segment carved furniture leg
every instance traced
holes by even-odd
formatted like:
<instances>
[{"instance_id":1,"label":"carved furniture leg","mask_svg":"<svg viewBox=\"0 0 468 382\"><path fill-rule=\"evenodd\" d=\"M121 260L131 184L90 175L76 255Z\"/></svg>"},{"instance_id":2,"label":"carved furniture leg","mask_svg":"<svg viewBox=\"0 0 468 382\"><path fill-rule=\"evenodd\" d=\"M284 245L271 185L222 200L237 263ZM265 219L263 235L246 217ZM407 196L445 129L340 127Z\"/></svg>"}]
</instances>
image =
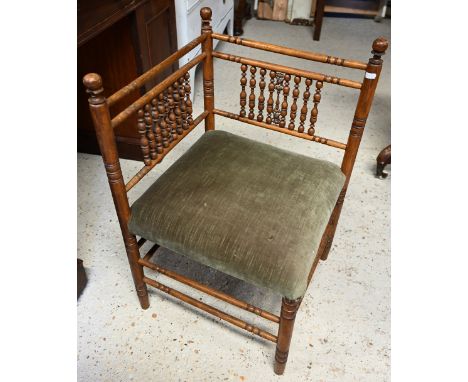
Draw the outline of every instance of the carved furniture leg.
<instances>
[{"instance_id":1,"label":"carved furniture leg","mask_svg":"<svg viewBox=\"0 0 468 382\"><path fill-rule=\"evenodd\" d=\"M146 283L143 280L144 274L142 266L138 262L140 256L138 244L135 236L129 233L128 235L123 234L128 260L130 265L131 271L135 286L136 290L142 309L146 309L149 308L149 300Z\"/></svg>"},{"instance_id":2,"label":"carved furniture leg","mask_svg":"<svg viewBox=\"0 0 468 382\"><path fill-rule=\"evenodd\" d=\"M376 172L376 177L377 177L381 179L387 178L388 174L383 172L384 169L386 165L391 163L391 145L390 145L386 147L385 147L379 154L376 159L377 163Z\"/></svg>"},{"instance_id":3,"label":"carved furniture leg","mask_svg":"<svg viewBox=\"0 0 468 382\"><path fill-rule=\"evenodd\" d=\"M290 300L283 297L282 302L281 311L278 334L278 338L275 356L274 372L279 375L283 375L288 357L288 354L296 315L302 299Z\"/></svg>"}]
</instances>

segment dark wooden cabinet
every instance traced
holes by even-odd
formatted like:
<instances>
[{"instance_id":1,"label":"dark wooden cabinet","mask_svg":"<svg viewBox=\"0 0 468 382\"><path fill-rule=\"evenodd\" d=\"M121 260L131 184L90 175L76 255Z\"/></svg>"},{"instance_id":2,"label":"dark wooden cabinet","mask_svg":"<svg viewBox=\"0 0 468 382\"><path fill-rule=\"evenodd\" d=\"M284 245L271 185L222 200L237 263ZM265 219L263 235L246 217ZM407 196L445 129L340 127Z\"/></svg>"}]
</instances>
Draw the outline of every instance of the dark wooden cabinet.
<instances>
[{"instance_id":1,"label":"dark wooden cabinet","mask_svg":"<svg viewBox=\"0 0 468 382\"><path fill-rule=\"evenodd\" d=\"M169 0L82 0L78 2L78 130L78 151L99 154L99 149L88 108L87 98L81 81L85 74L91 72L99 73L103 79L106 97L110 95L130 82L142 73L158 63L177 50L177 40L174 1ZM116 136L120 156L124 158L142 160L135 118L131 118L116 129ZM112 116L118 113L141 95L142 89L129 95L111 107ZM159 81L178 68L177 63L155 79L151 86Z\"/></svg>"}]
</instances>

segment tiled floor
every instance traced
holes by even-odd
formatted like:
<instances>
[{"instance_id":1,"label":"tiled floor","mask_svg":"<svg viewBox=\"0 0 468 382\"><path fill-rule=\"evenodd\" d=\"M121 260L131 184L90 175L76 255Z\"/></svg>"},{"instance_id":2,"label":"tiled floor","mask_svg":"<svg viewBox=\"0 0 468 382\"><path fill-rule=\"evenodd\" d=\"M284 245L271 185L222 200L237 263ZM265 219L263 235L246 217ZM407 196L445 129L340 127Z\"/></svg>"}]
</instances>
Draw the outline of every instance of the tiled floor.
<instances>
[{"instance_id":1,"label":"tiled floor","mask_svg":"<svg viewBox=\"0 0 468 382\"><path fill-rule=\"evenodd\" d=\"M320 264L298 314L285 376L279 377L273 374L274 344L264 341L154 290L150 294L151 307L145 311L140 308L133 286L117 221L100 157L83 154L78 154L78 257L83 258L90 282L78 303L78 381L309 381L388 381L390 377L390 178L381 181L374 177L375 158L381 149L390 143L390 52L384 58L384 68L362 143L329 260ZM312 41L312 28L251 19L246 25L244 37L345 57L365 60L369 57L372 40L380 34L390 38L390 22L386 20L379 24L371 20L325 18L321 42ZM157 256L159 262L179 272L196 278L236 296L275 312L279 310L280 297L192 262L169 251L160 251ZM357 96L356 91L325 84L317 125L317 134L345 141L351 123ZM217 117L217 127L294 151L339 162L340 151L320 145ZM240 72L238 64L217 61L215 65L215 85L216 107L232 111L238 110L238 101ZM363 73L285 57L272 57L268 52L252 51L249 56L331 74L339 73L352 79L360 80ZM200 126L172 151L170 155L131 192L131 202L200 136L204 129ZM249 314L204 296L205 301L270 330L275 327ZM121 167L127 179L141 167L140 163L124 160ZM201 112L201 76L197 76L194 116ZM243 47L220 44L218 49L248 56L249 52ZM162 282L195 296L184 286L162 276L157 276Z\"/></svg>"}]
</instances>

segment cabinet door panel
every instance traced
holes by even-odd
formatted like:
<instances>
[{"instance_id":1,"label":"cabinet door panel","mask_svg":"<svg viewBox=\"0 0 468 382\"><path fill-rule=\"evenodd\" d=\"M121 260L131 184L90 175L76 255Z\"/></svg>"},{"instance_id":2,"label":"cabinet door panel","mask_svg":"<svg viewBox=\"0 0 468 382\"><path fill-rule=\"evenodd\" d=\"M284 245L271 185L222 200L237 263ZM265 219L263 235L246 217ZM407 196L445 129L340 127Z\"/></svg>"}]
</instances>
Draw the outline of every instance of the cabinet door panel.
<instances>
[{"instance_id":1,"label":"cabinet door panel","mask_svg":"<svg viewBox=\"0 0 468 382\"><path fill-rule=\"evenodd\" d=\"M98 72L103 78L106 97L132 81L141 74L164 59L177 50L177 42L174 5L173 0L80 0L80 10L83 14L77 18L83 22L79 30L81 41L78 50L78 151L99 154L99 150L88 108L87 98L81 82L83 75L89 72ZM122 158L142 160L142 156L139 147L139 136L136 124L136 116L132 116L115 130L119 153ZM137 99L141 94L139 89L128 95L111 107L111 114L114 116ZM147 86L151 87L177 69L177 62Z\"/></svg>"},{"instance_id":2,"label":"cabinet door panel","mask_svg":"<svg viewBox=\"0 0 468 382\"><path fill-rule=\"evenodd\" d=\"M131 38L132 20L130 15L120 20L104 31L78 48L78 108L77 112L78 122L78 150L88 152L99 152L89 110L87 99L82 82L83 76L91 71L101 74L106 98L138 77L138 68L136 57L135 48ZM126 141L138 142L138 134L136 124L136 117L131 117L115 130L116 136L126 138ZM111 107L111 114L116 115L140 96L140 92L136 90L126 96Z\"/></svg>"},{"instance_id":3,"label":"cabinet door panel","mask_svg":"<svg viewBox=\"0 0 468 382\"><path fill-rule=\"evenodd\" d=\"M177 35L175 21L175 13L174 2L170 0L151 0L136 10L137 31L140 44L140 54L143 71L145 71L162 61L177 50ZM177 62L164 71L146 86L153 86L169 75L178 68Z\"/></svg>"}]
</instances>

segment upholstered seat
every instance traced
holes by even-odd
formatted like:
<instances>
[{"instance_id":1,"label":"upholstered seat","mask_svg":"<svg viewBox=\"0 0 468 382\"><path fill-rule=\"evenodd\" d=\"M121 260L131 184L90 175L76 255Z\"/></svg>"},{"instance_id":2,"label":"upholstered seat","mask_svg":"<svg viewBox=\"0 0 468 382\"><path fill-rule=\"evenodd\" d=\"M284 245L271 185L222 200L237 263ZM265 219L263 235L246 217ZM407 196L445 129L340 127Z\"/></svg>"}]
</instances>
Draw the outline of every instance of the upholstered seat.
<instances>
[{"instance_id":1,"label":"upholstered seat","mask_svg":"<svg viewBox=\"0 0 468 382\"><path fill-rule=\"evenodd\" d=\"M304 295L307 287L307 279L322 236L345 180L340 168L332 163L300 155L241 137L224 131L208 131L178 160L133 204L129 227L131 232L204 264L258 286L268 288L289 299L295 299Z\"/></svg>"}]
</instances>

